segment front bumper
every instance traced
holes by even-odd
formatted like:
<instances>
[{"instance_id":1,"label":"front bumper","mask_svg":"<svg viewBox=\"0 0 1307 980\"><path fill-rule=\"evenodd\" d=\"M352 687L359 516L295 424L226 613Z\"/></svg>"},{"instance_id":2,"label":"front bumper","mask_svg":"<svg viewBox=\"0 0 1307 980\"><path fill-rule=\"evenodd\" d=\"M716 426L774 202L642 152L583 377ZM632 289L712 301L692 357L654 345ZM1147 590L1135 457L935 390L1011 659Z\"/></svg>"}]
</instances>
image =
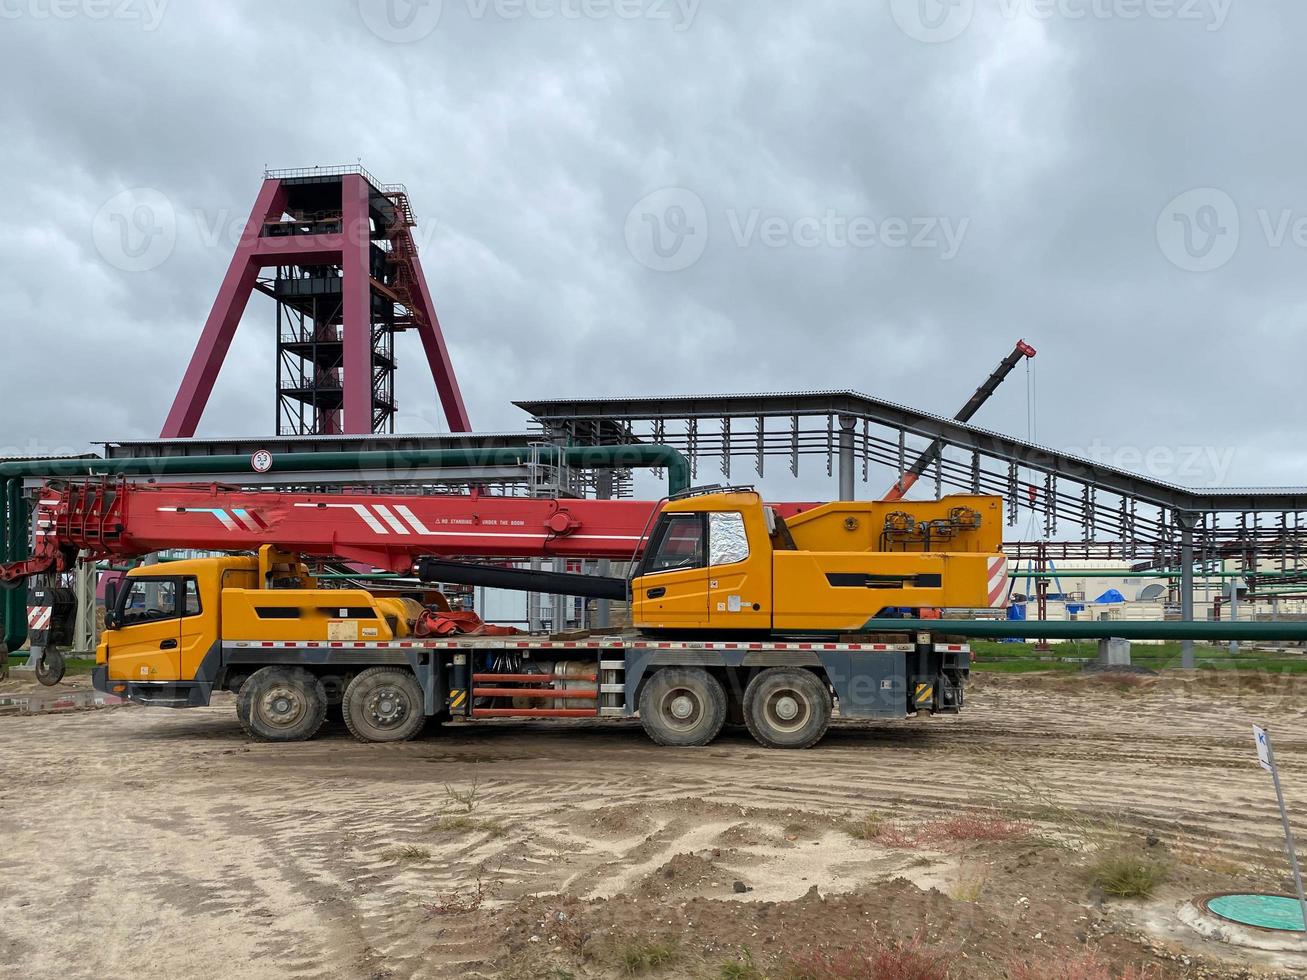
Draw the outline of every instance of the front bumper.
<instances>
[{"instance_id":1,"label":"front bumper","mask_svg":"<svg viewBox=\"0 0 1307 980\"><path fill-rule=\"evenodd\" d=\"M92 669L92 685L95 690L120 697L136 703L150 706L179 708L204 706L209 704L212 685L196 682L137 682L108 679L107 665L99 664Z\"/></svg>"}]
</instances>

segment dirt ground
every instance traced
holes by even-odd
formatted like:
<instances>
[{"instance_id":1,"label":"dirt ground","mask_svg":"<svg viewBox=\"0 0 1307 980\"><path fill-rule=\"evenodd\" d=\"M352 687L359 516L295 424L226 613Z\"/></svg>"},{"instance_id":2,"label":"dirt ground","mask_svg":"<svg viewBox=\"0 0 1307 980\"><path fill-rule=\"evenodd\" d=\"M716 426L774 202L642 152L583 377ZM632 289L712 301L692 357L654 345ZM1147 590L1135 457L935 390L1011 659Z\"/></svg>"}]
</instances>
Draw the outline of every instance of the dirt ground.
<instances>
[{"instance_id":1,"label":"dirt ground","mask_svg":"<svg viewBox=\"0 0 1307 980\"><path fill-rule=\"evenodd\" d=\"M1257 952L1203 938L1180 920L1177 910L1198 894L1246 888L1284 890L1287 872L1271 784L1255 761L1250 722L1269 725L1301 835L1307 838L1307 683L1238 677L1141 680L1038 676L980 679L961 717L835 726L821 747L805 752L769 752L734 730L703 750L658 749L630 722L510 722L446 727L405 745L355 744L338 724L306 744L252 744L241 733L230 701L183 712L134 706L0 718L0 977L699 977L760 978L891 977L1283 977L1307 975L1307 954ZM1149 898L1111 898L1094 882L1094 863L1118 852L1164 869L1165 878Z\"/></svg>"}]
</instances>

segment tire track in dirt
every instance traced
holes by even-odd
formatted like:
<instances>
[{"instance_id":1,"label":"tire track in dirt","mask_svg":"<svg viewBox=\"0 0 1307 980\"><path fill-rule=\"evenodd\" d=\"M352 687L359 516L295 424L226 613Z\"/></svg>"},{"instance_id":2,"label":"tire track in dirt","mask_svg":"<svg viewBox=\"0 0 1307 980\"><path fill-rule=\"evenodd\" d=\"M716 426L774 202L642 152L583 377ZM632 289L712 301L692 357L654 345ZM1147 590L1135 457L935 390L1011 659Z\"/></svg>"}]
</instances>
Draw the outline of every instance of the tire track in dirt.
<instances>
[{"instance_id":1,"label":"tire track in dirt","mask_svg":"<svg viewBox=\"0 0 1307 980\"><path fill-rule=\"evenodd\" d=\"M729 898L731 876L749 879L772 901L800 888L805 861L826 888L850 888L895 874L916 874L924 884L949 871L947 862L929 854L923 866L825 830L844 815L877 814L908 825L975 808L1028 818L1054 831L1065 817L1104 819L1122 833L1159 829L1193 847L1243 862L1275 861L1279 851L1269 790L1245 733L1249 720L1270 712L1293 806L1307 805L1307 750L1305 711L1252 696L1152 696L982 690L963 716L922 722L839 724L824 745L803 753L766 752L736 731L706 749L676 751L651 746L633 722L496 722L479 729L459 725L405 746L364 746L333 732L308 744L260 745L246 742L227 704L179 713L127 708L106 712L0 719L0 817L9 829L8 847L0 855L0 909L11 937L1 976L230 976L231 963L249 964L248 976L468 976L496 954L477 930L478 914L433 915L432 908L476 908L478 878L485 910L534 894L604 895L655 886ZM433 833L440 816L460 813L445 786L466 794L475 778L477 799L467 817L503 828ZM677 854L698 855L710 868L701 882L664 877ZM788 841L790 821L814 825L812 836Z\"/></svg>"}]
</instances>

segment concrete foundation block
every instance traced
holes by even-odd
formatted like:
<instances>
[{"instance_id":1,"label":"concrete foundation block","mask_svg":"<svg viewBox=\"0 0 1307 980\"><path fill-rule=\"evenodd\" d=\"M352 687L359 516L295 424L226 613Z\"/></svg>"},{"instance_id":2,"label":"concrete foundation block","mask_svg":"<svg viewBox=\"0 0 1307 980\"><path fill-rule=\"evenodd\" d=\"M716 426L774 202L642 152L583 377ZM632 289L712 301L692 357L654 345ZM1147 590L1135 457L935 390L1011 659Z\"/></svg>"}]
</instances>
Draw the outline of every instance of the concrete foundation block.
<instances>
[{"instance_id":1,"label":"concrete foundation block","mask_svg":"<svg viewBox=\"0 0 1307 980\"><path fill-rule=\"evenodd\" d=\"M1098 664L1108 666L1131 666L1131 645L1129 640L1116 637L1111 637L1098 640Z\"/></svg>"}]
</instances>

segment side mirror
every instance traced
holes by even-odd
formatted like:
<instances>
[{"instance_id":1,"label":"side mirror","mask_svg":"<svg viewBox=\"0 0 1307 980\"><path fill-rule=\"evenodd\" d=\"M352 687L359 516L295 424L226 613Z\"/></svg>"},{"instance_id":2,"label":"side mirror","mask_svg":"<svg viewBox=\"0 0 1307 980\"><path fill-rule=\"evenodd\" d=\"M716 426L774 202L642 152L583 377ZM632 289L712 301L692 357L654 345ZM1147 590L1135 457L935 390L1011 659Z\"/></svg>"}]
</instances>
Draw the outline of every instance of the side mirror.
<instances>
[{"instance_id":1,"label":"side mirror","mask_svg":"<svg viewBox=\"0 0 1307 980\"><path fill-rule=\"evenodd\" d=\"M104 622L106 629L114 629L118 628L116 612L119 594L119 581L111 581L106 585Z\"/></svg>"}]
</instances>

